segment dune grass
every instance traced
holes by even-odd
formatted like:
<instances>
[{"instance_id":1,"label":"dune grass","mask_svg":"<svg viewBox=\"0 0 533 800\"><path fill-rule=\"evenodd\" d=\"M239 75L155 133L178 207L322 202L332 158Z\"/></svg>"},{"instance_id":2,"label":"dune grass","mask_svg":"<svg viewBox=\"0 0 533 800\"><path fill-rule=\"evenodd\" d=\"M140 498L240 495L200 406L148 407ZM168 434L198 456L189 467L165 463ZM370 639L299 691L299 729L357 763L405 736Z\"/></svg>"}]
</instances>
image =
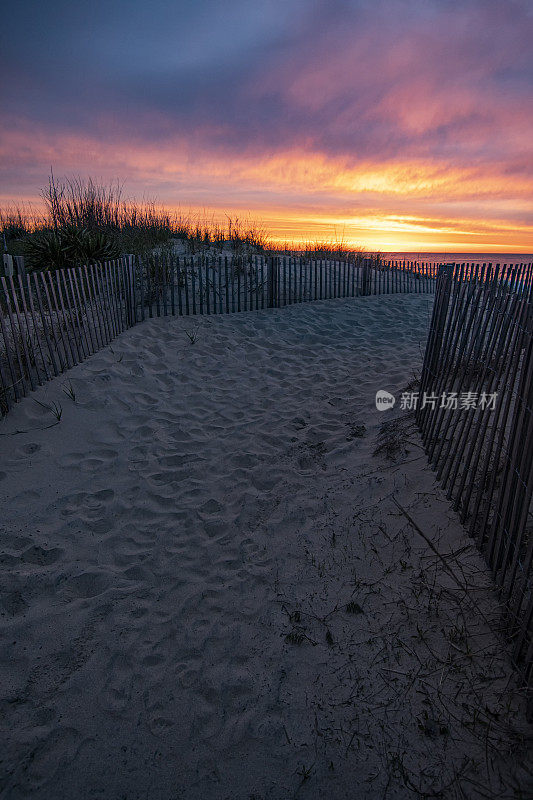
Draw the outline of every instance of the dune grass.
<instances>
[{"instance_id":1,"label":"dune grass","mask_svg":"<svg viewBox=\"0 0 533 800\"><path fill-rule=\"evenodd\" d=\"M264 252L270 247L269 237L263 226L250 219L227 216L223 225L206 215L202 216L169 211L150 200L137 201L124 198L122 185L118 182L105 185L90 179L75 178L58 181L51 175L47 186L41 193L45 210L37 211L30 205L21 203L0 209L0 229L2 233L4 249L13 255L25 255L29 269L52 269L74 264L110 259L125 253L144 254L165 246L172 247L177 240L182 242L191 255L209 248Z\"/></svg>"},{"instance_id":2,"label":"dune grass","mask_svg":"<svg viewBox=\"0 0 533 800\"><path fill-rule=\"evenodd\" d=\"M117 181L106 185L89 178L74 177L58 181L51 173L47 186L40 192L44 208L37 210L29 204L19 203L0 209L0 230L3 236L4 250L13 255L24 255L27 268L43 270L112 259L126 253L147 254L167 249L176 253L176 244L181 244L181 251L191 255L208 251L221 252L294 255L315 259L359 260L364 254L362 248L347 246L342 237L329 241L304 242L291 246L274 242L263 224L251 218L226 215L223 224L213 215L171 211L151 200L135 201L124 197L122 184Z\"/></svg>"}]
</instances>

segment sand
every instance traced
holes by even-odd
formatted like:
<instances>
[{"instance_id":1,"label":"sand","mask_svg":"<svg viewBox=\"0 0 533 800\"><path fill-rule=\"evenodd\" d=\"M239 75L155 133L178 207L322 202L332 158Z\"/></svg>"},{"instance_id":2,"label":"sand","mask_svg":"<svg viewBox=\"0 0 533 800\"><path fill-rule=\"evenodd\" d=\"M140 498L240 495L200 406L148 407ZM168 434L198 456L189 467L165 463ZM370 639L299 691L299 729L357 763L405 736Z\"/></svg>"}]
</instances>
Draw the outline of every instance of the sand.
<instances>
[{"instance_id":1,"label":"sand","mask_svg":"<svg viewBox=\"0 0 533 800\"><path fill-rule=\"evenodd\" d=\"M299 798L526 797L532 788L523 700L499 628L502 624L488 573L429 471L413 420L398 408L378 413L373 400L378 388L398 393L420 369L432 298L417 295L359 298L217 317L150 320L127 332L106 349L22 401L0 425L1 573L0 618L1 750L0 798L158 798L272 800ZM396 503L400 505L445 559L441 561Z\"/></svg>"}]
</instances>

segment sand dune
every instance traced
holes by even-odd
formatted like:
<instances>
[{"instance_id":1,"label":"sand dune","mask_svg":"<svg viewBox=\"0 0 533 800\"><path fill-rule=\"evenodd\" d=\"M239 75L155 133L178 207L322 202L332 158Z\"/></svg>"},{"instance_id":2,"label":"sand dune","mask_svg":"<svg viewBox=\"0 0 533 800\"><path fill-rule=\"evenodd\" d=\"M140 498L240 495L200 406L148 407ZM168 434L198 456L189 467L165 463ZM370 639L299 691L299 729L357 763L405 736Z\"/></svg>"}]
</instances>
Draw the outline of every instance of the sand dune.
<instances>
[{"instance_id":1,"label":"sand dune","mask_svg":"<svg viewBox=\"0 0 533 800\"><path fill-rule=\"evenodd\" d=\"M398 410L378 413L373 402L377 388L399 393L420 367L432 300L426 296L389 296L333 301L229 316L151 320L125 333L109 347L20 403L1 425L1 658L1 798L158 798L272 800L291 798L413 798L418 790L432 797L514 797L517 785L526 793L521 695L497 630L499 619L487 572L429 473L413 421ZM448 560L448 571L393 501L394 497ZM61 406L60 421L50 412Z\"/></svg>"}]
</instances>

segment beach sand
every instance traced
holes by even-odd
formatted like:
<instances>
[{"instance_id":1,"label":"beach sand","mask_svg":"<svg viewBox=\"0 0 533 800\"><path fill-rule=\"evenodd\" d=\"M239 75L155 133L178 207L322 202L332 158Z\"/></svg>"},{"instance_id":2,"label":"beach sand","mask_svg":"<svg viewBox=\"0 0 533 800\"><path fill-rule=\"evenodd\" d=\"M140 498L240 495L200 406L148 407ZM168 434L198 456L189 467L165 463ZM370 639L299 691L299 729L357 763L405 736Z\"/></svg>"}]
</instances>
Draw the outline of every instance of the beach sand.
<instances>
[{"instance_id":1,"label":"beach sand","mask_svg":"<svg viewBox=\"0 0 533 800\"><path fill-rule=\"evenodd\" d=\"M373 402L378 388L398 394L420 369L431 309L430 296L402 295L341 300L217 317L158 319L137 325L93 357L23 400L0 425L1 573L1 798L272 800L316 798L526 797L533 787L526 771L524 703L499 630L500 618L488 573L430 472L412 417L398 409L378 413ZM395 500L424 534L415 529Z\"/></svg>"}]
</instances>

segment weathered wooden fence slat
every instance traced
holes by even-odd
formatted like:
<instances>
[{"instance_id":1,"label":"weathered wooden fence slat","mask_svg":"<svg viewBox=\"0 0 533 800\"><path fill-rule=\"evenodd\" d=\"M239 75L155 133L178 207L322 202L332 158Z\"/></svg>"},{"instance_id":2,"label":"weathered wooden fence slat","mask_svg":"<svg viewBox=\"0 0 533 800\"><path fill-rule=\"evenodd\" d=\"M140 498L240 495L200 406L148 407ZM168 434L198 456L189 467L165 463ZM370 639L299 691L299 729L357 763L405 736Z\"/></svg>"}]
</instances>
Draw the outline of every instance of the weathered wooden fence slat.
<instances>
[{"instance_id":1,"label":"weathered wooden fence slat","mask_svg":"<svg viewBox=\"0 0 533 800\"><path fill-rule=\"evenodd\" d=\"M81 362L137 322L154 317L197 314L220 314L280 307L297 303L399 291L399 278L404 279L404 291L420 291L420 278L427 275L427 291L433 291L435 283L424 266L414 263L385 262L378 264L370 259L358 258L354 263L331 258L309 259L293 256L258 255L216 256L205 255L172 257L161 253L145 258L130 255L108 262L39 273L18 273L1 279L0 318L0 410L2 414L37 386Z\"/></svg>"},{"instance_id":2,"label":"weathered wooden fence slat","mask_svg":"<svg viewBox=\"0 0 533 800\"><path fill-rule=\"evenodd\" d=\"M52 347L51 334L53 337L53 332L52 327L49 333L43 300L41 294L39 282L37 273L33 273L28 275L30 297L34 296L31 286L31 277L33 277L33 281L35 292L35 301L39 312L43 333L49 356L50 362L54 376L58 375L60 370L58 368L56 358L56 350Z\"/></svg>"},{"instance_id":3,"label":"weathered wooden fence slat","mask_svg":"<svg viewBox=\"0 0 533 800\"><path fill-rule=\"evenodd\" d=\"M533 529L530 510L533 494L533 264L497 265L488 264L441 265L437 274L435 300L422 371L417 419L429 459L461 518L489 564L504 604L515 659L529 685L533 689ZM445 396L455 397L455 404L445 403ZM476 398L485 398L478 406Z\"/></svg>"},{"instance_id":4,"label":"weathered wooden fence slat","mask_svg":"<svg viewBox=\"0 0 533 800\"><path fill-rule=\"evenodd\" d=\"M4 414L34 388L87 358L139 321L156 316L229 313L287 306L296 303L376 294L436 293L421 379L420 395L435 401L417 409L417 418L429 459L464 522L490 564L508 610L516 660L533 682L533 532L528 529L533 488L533 319L532 299L533 265L438 265L405 261L376 261L364 257L352 262L323 258L309 260L292 256L176 257L157 255L144 260L129 256L110 262L41 273L2 277L0 284L0 412ZM492 410L461 411L436 401L446 392L455 392L457 397L474 392L497 397Z\"/></svg>"}]
</instances>

